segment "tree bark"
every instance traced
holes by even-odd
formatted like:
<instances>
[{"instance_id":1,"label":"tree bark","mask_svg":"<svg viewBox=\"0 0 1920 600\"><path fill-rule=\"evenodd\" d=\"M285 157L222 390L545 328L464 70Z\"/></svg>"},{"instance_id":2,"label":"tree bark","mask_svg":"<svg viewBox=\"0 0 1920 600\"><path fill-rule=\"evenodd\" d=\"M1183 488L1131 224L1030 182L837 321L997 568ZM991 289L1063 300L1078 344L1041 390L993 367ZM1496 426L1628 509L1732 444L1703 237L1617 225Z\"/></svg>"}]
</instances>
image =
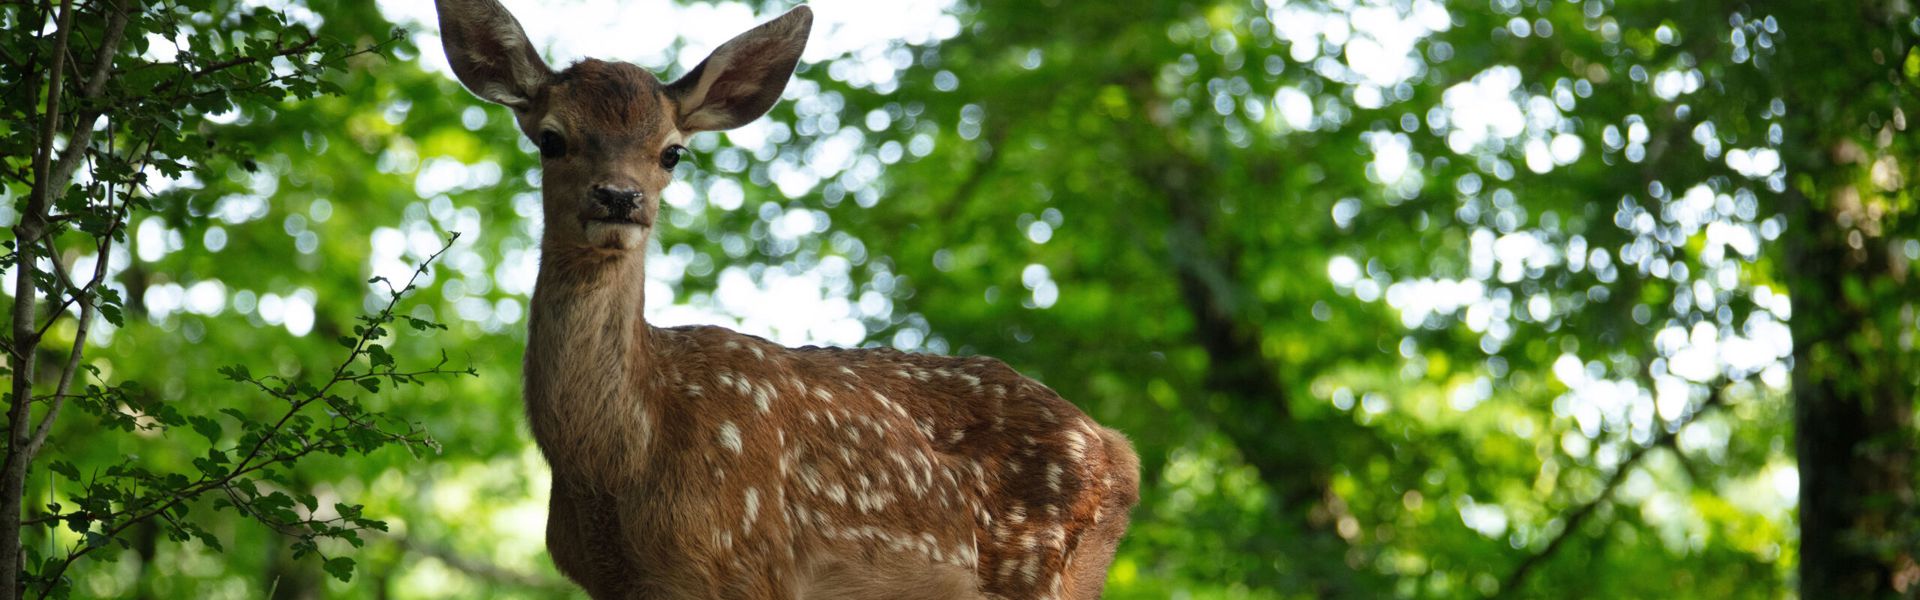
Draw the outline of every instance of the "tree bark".
<instances>
[{"instance_id":1,"label":"tree bark","mask_svg":"<svg viewBox=\"0 0 1920 600\"><path fill-rule=\"evenodd\" d=\"M1802 231L1789 244L1789 287L1797 309L1791 323L1795 339L1793 380L1794 416L1800 485L1798 516L1801 528L1800 575L1803 598L1870 598L1890 595L1900 586L1911 592L1913 583L1895 586L1896 572L1914 567L1912 549L1899 542L1914 531L1912 408L1916 392L1905 371L1915 363L1890 345L1899 332L1881 330L1885 321L1875 314L1893 308L1845 298L1851 279L1884 277L1884 261L1859 261L1860 254L1844 242L1849 233L1803 196L1795 202L1803 208L1796 224Z\"/></svg>"},{"instance_id":2,"label":"tree bark","mask_svg":"<svg viewBox=\"0 0 1920 600\"><path fill-rule=\"evenodd\" d=\"M1920 116L1913 98L1914 82L1900 72L1913 45L1904 2L1869 0L1855 4L1783 3L1773 6L1784 28L1779 62L1772 75L1789 110L1783 147L1789 184L1780 206L1790 222L1783 240L1783 274L1793 301L1793 413L1799 469L1800 595L1807 598L1877 598L1920 593L1920 567L1914 564L1915 502L1913 407L1920 394L1914 378L1913 303L1920 289L1902 266L1901 244L1915 236L1915 211L1869 173L1883 157L1914 178L1913 132L1903 120Z\"/></svg>"}]
</instances>

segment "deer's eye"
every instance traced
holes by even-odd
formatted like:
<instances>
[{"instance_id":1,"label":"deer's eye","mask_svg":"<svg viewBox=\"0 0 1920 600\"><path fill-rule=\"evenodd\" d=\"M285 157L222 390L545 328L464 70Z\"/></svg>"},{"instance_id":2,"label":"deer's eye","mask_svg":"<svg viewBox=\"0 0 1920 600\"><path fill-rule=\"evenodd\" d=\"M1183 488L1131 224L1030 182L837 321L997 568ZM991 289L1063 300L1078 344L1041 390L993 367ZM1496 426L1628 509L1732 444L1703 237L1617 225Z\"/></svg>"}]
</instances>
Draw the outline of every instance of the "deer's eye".
<instances>
[{"instance_id":1,"label":"deer's eye","mask_svg":"<svg viewBox=\"0 0 1920 600\"><path fill-rule=\"evenodd\" d=\"M566 154L567 146L564 137L552 130L542 131L538 144L542 156L546 158L560 158Z\"/></svg>"},{"instance_id":2,"label":"deer's eye","mask_svg":"<svg viewBox=\"0 0 1920 600\"><path fill-rule=\"evenodd\" d=\"M679 163L687 152L685 147L679 145L675 145L668 148L661 156L660 163L663 168L668 171L672 171Z\"/></svg>"}]
</instances>

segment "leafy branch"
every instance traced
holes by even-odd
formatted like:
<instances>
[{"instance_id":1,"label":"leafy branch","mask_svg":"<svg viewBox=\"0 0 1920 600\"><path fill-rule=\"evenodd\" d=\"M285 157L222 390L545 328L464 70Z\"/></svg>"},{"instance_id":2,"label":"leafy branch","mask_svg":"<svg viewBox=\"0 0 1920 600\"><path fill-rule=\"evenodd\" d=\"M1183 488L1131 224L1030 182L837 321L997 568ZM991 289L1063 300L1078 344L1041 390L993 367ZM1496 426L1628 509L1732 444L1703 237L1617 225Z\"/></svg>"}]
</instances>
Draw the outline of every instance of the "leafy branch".
<instances>
[{"instance_id":1,"label":"leafy branch","mask_svg":"<svg viewBox=\"0 0 1920 600\"><path fill-rule=\"evenodd\" d=\"M128 543L119 534L140 523L159 518L171 540L197 539L211 548L222 549L217 537L186 518L194 501L215 492L214 509L232 509L294 540L294 556L320 555L328 572L344 581L352 577L353 559L325 555L319 542L337 538L357 547L364 544L360 531L386 529L385 523L365 516L361 506L336 502L329 516L311 494L289 493L283 468L317 452L341 457L350 452L366 454L390 445L439 452L439 445L421 426L368 410L346 390L348 383L372 394L386 386L421 385L435 376L478 375L473 368L450 368L444 351L438 362L425 368L403 369L384 344L397 322L417 332L445 329L440 323L395 313L401 300L416 289L435 261L459 238L457 233L414 271L405 285L396 288L383 277L368 282L387 285L388 302L377 312L360 317L352 335L339 340L348 353L320 383L272 375L256 376L244 364L219 368L220 375L284 402L278 417L269 421L255 420L236 408L219 411L241 425L241 434L224 449L225 427L214 417L182 415L168 405L138 401L138 386L89 386L78 403L97 416L103 426L124 430L163 430L185 425L208 440L210 448L193 462L197 474L161 473L127 462L83 481L76 467L57 460L48 467L69 481L83 484L70 511L58 503L48 506L49 514L26 523L67 529L82 536L58 556L47 557L29 578L42 598L63 596L66 572L77 561L97 551Z\"/></svg>"}]
</instances>

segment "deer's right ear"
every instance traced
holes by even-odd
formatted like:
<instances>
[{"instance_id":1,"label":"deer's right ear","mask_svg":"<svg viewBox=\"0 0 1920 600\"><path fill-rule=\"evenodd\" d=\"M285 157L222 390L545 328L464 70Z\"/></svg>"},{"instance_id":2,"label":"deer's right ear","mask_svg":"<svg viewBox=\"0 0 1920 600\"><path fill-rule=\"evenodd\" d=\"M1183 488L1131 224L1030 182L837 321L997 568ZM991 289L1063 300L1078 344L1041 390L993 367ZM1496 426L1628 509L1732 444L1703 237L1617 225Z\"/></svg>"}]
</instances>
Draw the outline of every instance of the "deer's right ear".
<instances>
[{"instance_id":1,"label":"deer's right ear","mask_svg":"<svg viewBox=\"0 0 1920 600\"><path fill-rule=\"evenodd\" d=\"M553 76L552 70L537 53L518 21L496 0L435 0L445 53L456 76L472 92L483 99L522 110L527 108Z\"/></svg>"}]
</instances>

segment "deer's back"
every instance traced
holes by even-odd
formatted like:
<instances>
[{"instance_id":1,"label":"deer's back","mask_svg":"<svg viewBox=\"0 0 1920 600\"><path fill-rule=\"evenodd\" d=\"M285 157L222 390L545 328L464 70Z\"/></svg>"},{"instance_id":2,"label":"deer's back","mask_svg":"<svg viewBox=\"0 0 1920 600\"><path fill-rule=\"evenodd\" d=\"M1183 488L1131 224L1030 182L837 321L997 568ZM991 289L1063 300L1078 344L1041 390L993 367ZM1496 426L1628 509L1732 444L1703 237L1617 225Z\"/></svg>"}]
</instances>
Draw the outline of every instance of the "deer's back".
<instances>
[{"instance_id":1,"label":"deer's back","mask_svg":"<svg viewBox=\"0 0 1920 600\"><path fill-rule=\"evenodd\" d=\"M774 588L800 584L822 572L859 568L848 561L943 565L973 573L982 592L1012 598L1048 598L1061 592L1062 577L1087 531L1118 506L1131 507L1135 475L1131 450L1058 395L993 358L932 356L881 349L784 348L761 339L710 326L658 330L662 403L660 453L680 453L673 467L656 472L704 480L677 484L713 496L706 546L747 573L775 573Z\"/></svg>"}]
</instances>

